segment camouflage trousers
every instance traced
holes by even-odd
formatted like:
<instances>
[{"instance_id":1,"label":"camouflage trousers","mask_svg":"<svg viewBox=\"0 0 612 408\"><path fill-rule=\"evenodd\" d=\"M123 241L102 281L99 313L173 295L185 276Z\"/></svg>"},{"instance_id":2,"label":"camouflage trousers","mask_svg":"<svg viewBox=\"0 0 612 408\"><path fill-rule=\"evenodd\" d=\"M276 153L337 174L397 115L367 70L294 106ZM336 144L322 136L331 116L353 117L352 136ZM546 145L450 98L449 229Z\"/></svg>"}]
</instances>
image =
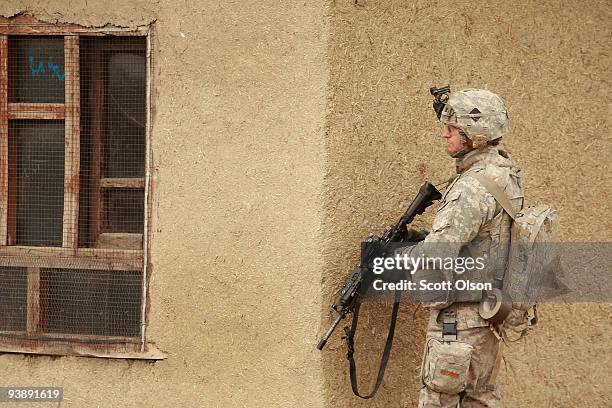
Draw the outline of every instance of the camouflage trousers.
<instances>
[{"instance_id":1,"label":"camouflage trousers","mask_svg":"<svg viewBox=\"0 0 612 408\"><path fill-rule=\"evenodd\" d=\"M420 392L418 408L479 408L483 407L492 408L498 408L502 406L499 394L496 388L496 381L502 355L502 342L489 326L484 327L485 321L480 322L480 327L468 327L478 325L478 318L472 315L477 311L472 307L459 308L457 312L458 320L457 341L442 342L441 324L435 318L438 314L438 310L433 310L428 329L425 351L421 373L422 381L424 385Z\"/></svg>"}]
</instances>

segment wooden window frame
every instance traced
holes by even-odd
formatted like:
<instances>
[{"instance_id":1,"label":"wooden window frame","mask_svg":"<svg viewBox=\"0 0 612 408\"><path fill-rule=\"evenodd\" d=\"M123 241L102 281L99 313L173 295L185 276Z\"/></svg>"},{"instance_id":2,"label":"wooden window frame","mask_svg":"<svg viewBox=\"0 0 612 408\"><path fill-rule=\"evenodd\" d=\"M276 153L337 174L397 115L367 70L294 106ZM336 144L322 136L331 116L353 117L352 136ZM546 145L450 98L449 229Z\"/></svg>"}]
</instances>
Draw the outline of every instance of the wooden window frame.
<instances>
[{"instance_id":1,"label":"wooden window frame","mask_svg":"<svg viewBox=\"0 0 612 408\"><path fill-rule=\"evenodd\" d=\"M89 28L68 24L53 24L41 22L26 14L10 18L0 17L0 266L27 268L27 329L23 332L0 332L0 352L10 352L119 358L160 359L167 357L152 344L146 342L146 325L148 313L148 276L150 253L151 186L150 139L151 108L150 91L150 55L151 32L149 27L130 29L112 27ZM143 188L145 195L144 234L102 234L107 242L123 243L141 240L141 249L78 248L80 152L80 96L79 41L82 36L145 36L147 42L146 53L147 74L146 93L146 150L144 178L102 178L100 174L94 175L94 180L99 180L94 188L101 193L106 188ZM64 211L62 237L62 247L15 246L15 220L10 215L14 210L9 191L9 174L15 174L9 171L8 126L12 119L64 120L65 130ZM113 271L139 271L143 273L141 324L140 338L109 336L46 333L40 331L40 268L68 268ZM65 103L8 103L8 36L64 36ZM101 130L93 126L94 157L101 157Z\"/></svg>"}]
</instances>

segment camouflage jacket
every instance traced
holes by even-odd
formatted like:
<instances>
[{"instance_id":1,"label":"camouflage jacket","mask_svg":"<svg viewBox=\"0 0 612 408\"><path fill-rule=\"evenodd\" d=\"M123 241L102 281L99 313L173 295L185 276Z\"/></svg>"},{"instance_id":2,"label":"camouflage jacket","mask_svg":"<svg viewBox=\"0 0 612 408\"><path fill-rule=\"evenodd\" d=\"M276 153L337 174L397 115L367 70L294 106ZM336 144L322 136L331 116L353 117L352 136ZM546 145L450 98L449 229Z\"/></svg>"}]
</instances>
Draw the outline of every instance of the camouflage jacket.
<instances>
[{"instance_id":1,"label":"camouflage jacket","mask_svg":"<svg viewBox=\"0 0 612 408\"><path fill-rule=\"evenodd\" d=\"M401 253L413 257L439 257L444 259L468 256L475 258L481 256L489 260L484 270L475 271L459 276L460 279L468 279L472 282L480 282L491 281L492 274L502 266L496 255L508 244L500 244L509 233L510 219L493 197L478 180L469 176L471 172L480 172L492 179L505 191L515 209L519 210L523 203L523 193L520 172L506 153L495 147L489 147L472 151L456 162L457 174L444 193L435 217L431 231L425 240L416 245L403 249ZM447 300L432 306L444 307L454 300L458 302L478 302L481 291L454 291Z\"/></svg>"}]
</instances>

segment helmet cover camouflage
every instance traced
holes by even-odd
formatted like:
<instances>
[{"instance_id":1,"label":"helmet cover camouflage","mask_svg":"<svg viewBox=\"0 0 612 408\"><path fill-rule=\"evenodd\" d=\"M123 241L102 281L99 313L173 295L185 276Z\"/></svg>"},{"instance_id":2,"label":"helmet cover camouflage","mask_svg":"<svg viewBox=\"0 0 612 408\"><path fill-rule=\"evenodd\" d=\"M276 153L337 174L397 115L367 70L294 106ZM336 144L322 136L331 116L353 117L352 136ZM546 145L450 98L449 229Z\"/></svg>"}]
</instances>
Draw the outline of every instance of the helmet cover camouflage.
<instances>
[{"instance_id":1,"label":"helmet cover camouflage","mask_svg":"<svg viewBox=\"0 0 612 408\"><path fill-rule=\"evenodd\" d=\"M462 130L470 140L474 140L476 136L484 137L487 141L492 141L500 138L506 135L510 132L508 115L506 106L499 96L489 91L480 89L465 89L451 94L441 114L440 119L441 122L458 128Z\"/></svg>"}]
</instances>

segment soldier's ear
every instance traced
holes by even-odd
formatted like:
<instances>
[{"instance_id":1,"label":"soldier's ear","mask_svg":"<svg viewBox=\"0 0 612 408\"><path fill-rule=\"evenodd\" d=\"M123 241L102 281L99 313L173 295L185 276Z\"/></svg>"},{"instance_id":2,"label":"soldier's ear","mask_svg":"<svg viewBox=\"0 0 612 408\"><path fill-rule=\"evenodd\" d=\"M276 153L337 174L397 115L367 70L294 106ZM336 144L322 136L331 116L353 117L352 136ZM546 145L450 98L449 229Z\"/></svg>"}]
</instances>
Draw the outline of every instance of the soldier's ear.
<instances>
[{"instance_id":1,"label":"soldier's ear","mask_svg":"<svg viewBox=\"0 0 612 408\"><path fill-rule=\"evenodd\" d=\"M464 139L464 144L467 148L471 150L474 146L473 142L470 138L466 137Z\"/></svg>"},{"instance_id":2,"label":"soldier's ear","mask_svg":"<svg viewBox=\"0 0 612 408\"><path fill-rule=\"evenodd\" d=\"M475 135L470 142L472 143L472 147L475 149L479 149L486 146L488 143L488 139L486 136L482 135Z\"/></svg>"}]
</instances>

